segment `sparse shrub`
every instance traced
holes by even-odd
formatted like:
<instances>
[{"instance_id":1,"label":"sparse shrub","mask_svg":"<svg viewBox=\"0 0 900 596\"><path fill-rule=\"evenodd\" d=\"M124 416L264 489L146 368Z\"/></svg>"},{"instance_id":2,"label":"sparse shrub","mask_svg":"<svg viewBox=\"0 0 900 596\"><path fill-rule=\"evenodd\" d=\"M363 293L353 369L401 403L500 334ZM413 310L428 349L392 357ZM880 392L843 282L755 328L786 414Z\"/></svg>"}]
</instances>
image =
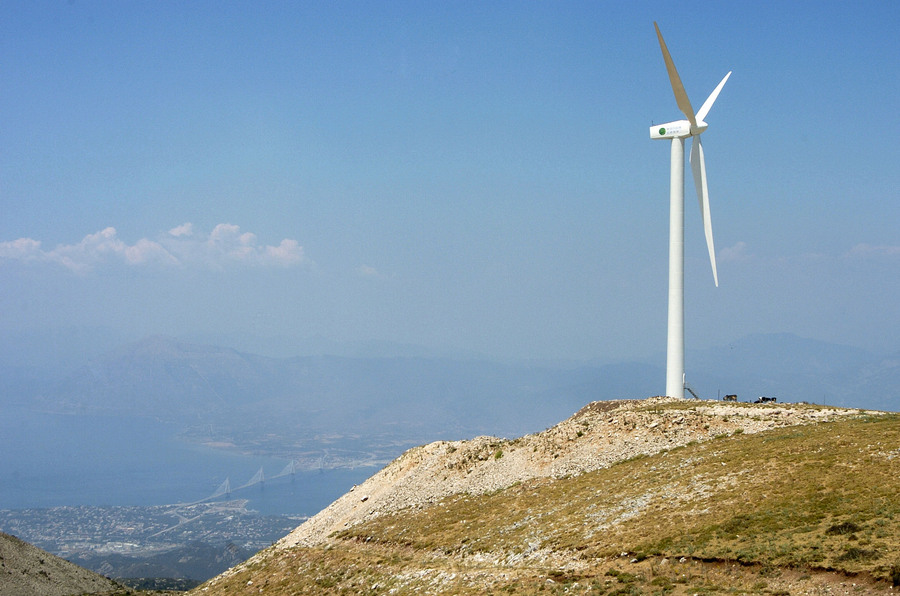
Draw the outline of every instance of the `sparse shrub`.
<instances>
[{"instance_id":1,"label":"sparse shrub","mask_svg":"<svg viewBox=\"0 0 900 596\"><path fill-rule=\"evenodd\" d=\"M314 581L317 586L327 589L335 587L337 583L334 577L326 576L324 577L317 577Z\"/></svg>"},{"instance_id":2,"label":"sparse shrub","mask_svg":"<svg viewBox=\"0 0 900 596\"><path fill-rule=\"evenodd\" d=\"M497 449L494 454L494 459L497 460L501 459L503 456L503 452L501 449Z\"/></svg>"},{"instance_id":3,"label":"sparse shrub","mask_svg":"<svg viewBox=\"0 0 900 596\"><path fill-rule=\"evenodd\" d=\"M900 586L900 563L899 563L892 566L890 570L890 577L892 582L892 586L896 587Z\"/></svg>"},{"instance_id":4,"label":"sparse shrub","mask_svg":"<svg viewBox=\"0 0 900 596\"><path fill-rule=\"evenodd\" d=\"M862 529L856 524L850 521L846 521L841 523L832 525L826 529L825 534L830 536L839 535L844 535L853 534L860 531Z\"/></svg>"},{"instance_id":5,"label":"sparse shrub","mask_svg":"<svg viewBox=\"0 0 900 596\"><path fill-rule=\"evenodd\" d=\"M869 549L865 549L853 546L845 549L844 553L837 557L836 561L841 562L849 562L851 561L856 562L874 558L877 557L877 551Z\"/></svg>"},{"instance_id":6,"label":"sparse shrub","mask_svg":"<svg viewBox=\"0 0 900 596\"><path fill-rule=\"evenodd\" d=\"M627 596L638 595L641 593L637 586L630 584L628 584L610 592L608 596Z\"/></svg>"},{"instance_id":7,"label":"sparse shrub","mask_svg":"<svg viewBox=\"0 0 900 596\"><path fill-rule=\"evenodd\" d=\"M619 582L625 584L632 584L637 580L637 576L627 572L620 571L615 569L611 569L604 574L608 576L616 577Z\"/></svg>"}]
</instances>

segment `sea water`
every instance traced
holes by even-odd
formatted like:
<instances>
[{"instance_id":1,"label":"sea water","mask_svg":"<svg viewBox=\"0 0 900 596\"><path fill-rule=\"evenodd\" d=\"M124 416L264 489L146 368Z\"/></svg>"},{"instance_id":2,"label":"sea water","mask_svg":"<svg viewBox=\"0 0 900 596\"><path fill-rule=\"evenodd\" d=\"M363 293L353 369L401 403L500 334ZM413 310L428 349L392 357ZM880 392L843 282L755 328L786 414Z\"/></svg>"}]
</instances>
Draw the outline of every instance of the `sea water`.
<instances>
[{"instance_id":1,"label":"sea water","mask_svg":"<svg viewBox=\"0 0 900 596\"><path fill-rule=\"evenodd\" d=\"M19 408L5 408L0 414L0 509L22 509L77 505L100 506L143 506L193 502L210 498L227 478L233 492L218 498L249 499L248 508L264 514L313 515L341 495L373 474L377 468L304 470L276 478L290 462L283 459L245 455L190 443L179 438L175 426L152 420L103 416L50 414ZM241 489L262 468L268 480Z\"/></svg>"}]
</instances>

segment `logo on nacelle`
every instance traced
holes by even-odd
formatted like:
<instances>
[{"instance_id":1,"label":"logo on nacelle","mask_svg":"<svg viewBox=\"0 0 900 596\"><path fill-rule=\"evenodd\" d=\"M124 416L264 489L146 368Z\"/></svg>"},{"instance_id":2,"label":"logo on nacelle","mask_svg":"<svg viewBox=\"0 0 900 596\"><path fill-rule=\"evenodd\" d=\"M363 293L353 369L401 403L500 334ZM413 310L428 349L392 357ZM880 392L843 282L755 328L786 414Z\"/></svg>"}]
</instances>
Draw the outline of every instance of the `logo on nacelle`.
<instances>
[{"instance_id":1,"label":"logo on nacelle","mask_svg":"<svg viewBox=\"0 0 900 596\"><path fill-rule=\"evenodd\" d=\"M687 120L682 121L675 121L653 126L649 128L650 137L656 139L686 138L692 135L693 131L691 125ZM706 128L704 122L702 128Z\"/></svg>"}]
</instances>

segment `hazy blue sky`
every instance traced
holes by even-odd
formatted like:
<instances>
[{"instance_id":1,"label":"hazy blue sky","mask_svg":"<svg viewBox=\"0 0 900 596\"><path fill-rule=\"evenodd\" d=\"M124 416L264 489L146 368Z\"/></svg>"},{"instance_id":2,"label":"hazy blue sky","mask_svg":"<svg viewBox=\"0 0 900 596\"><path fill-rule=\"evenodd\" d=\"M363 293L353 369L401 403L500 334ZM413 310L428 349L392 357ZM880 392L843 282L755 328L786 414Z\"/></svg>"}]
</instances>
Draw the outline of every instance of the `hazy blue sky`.
<instances>
[{"instance_id":1,"label":"hazy blue sky","mask_svg":"<svg viewBox=\"0 0 900 596\"><path fill-rule=\"evenodd\" d=\"M689 349L723 344L753 332L780 332L881 350L900 350L900 2L847 2L107 2L0 2L0 330L101 325L132 334L250 333L324 337L338 341L387 340L519 358L616 358L665 350L668 225L669 142L649 140L649 125L679 118L653 28L657 20L696 108L729 69L734 72L709 116L704 137L721 286L714 288L690 175L686 174L686 336Z\"/></svg>"}]
</instances>

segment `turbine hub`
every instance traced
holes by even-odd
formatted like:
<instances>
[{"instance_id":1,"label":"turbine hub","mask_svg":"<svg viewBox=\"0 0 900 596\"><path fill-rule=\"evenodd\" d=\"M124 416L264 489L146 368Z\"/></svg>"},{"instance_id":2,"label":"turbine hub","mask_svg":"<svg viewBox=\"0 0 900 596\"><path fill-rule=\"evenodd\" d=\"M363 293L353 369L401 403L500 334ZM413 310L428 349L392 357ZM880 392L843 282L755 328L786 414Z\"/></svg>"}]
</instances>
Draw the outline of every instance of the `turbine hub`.
<instances>
[{"instance_id":1,"label":"turbine hub","mask_svg":"<svg viewBox=\"0 0 900 596\"><path fill-rule=\"evenodd\" d=\"M691 136L696 136L700 134L706 130L708 126L704 121L698 120L696 126L691 126L690 130L691 132Z\"/></svg>"}]
</instances>

